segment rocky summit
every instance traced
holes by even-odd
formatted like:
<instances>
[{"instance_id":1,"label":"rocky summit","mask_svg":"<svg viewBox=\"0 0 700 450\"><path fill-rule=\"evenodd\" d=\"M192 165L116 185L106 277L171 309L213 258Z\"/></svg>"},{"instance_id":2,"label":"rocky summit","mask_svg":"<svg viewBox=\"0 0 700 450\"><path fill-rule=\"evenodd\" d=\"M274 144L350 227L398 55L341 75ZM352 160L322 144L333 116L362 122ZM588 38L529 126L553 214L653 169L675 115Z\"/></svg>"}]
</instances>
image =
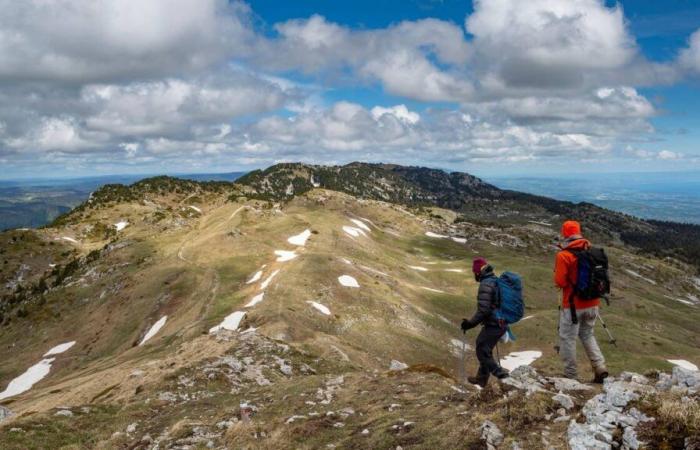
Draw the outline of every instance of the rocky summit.
<instances>
[{"instance_id":1,"label":"rocky summit","mask_svg":"<svg viewBox=\"0 0 700 450\"><path fill-rule=\"evenodd\" d=\"M697 227L641 220L585 204L575 204L498 189L470 175L415 167L357 163L344 166L280 165L246 175L237 182L197 182L168 177L149 178L130 185L106 185L79 206L45 228L8 230L0 236L0 449L276 449L361 448L384 449L700 449L700 286ZM611 262L612 294L601 313L616 339L615 346L601 327L595 330L611 374L602 385L588 383L594 376L580 351L578 380L564 378L556 350L558 293L552 285L552 270L560 224L566 219L578 219L595 244L605 247ZM462 379L478 367L473 351L476 329L462 335L458 324L475 310L477 284L469 271L475 255L486 257L498 272L509 270L523 276L526 314L513 328L516 340L498 345L501 364L511 370L510 378L492 381L483 389Z\"/></svg>"}]
</instances>

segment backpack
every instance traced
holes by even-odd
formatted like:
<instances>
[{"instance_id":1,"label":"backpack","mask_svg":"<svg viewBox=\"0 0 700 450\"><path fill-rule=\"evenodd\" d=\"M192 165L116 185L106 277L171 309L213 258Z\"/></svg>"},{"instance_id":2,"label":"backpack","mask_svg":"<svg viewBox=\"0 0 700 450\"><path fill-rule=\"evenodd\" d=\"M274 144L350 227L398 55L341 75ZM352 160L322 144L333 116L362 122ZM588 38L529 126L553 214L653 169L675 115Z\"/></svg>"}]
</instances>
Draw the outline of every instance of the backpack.
<instances>
[{"instance_id":1,"label":"backpack","mask_svg":"<svg viewBox=\"0 0 700 450\"><path fill-rule=\"evenodd\" d=\"M608 271L608 259L604 249L592 247L585 250L576 250L566 249L570 252L577 258L577 277L573 287L574 292L577 297L582 300L590 300L605 297L610 293L610 281Z\"/></svg>"},{"instance_id":2,"label":"backpack","mask_svg":"<svg viewBox=\"0 0 700 450\"><path fill-rule=\"evenodd\" d=\"M521 320L524 314L524 302L522 292L522 281L520 275L508 271L502 273L500 277L496 278L496 285L498 286L500 299L498 307L494 311L494 316L498 321L502 320L508 325L516 323Z\"/></svg>"}]
</instances>

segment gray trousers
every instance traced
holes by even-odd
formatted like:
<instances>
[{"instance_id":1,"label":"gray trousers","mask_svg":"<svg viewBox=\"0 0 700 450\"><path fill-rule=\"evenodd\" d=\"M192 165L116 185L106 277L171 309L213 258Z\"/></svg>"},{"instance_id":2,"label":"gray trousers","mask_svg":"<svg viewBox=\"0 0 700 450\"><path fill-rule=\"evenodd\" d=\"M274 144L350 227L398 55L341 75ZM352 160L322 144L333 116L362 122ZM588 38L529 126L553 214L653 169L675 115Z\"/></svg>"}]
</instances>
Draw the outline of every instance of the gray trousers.
<instances>
[{"instance_id":1,"label":"gray trousers","mask_svg":"<svg viewBox=\"0 0 700 450\"><path fill-rule=\"evenodd\" d=\"M573 324L571 320L571 312L569 308L562 308L560 312L559 323L559 343L560 349L559 353L564 365L564 373L567 378L577 378L576 341L576 337L580 338L581 342L595 373L605 371L605 360L595 338L594 331L598 310L598 306L576 310L578 320L578 324Z\"/></svg>"}]
</instances>

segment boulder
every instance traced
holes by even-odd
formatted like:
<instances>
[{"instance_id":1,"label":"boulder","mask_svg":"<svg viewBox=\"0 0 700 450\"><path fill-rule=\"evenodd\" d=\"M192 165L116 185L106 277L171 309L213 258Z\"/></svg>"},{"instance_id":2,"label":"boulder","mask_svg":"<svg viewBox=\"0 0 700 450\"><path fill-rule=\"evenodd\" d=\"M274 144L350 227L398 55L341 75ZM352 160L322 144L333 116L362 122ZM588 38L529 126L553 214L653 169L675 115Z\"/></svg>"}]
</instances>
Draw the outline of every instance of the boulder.
<instances>
[{"instance_id":1,"label":"boulder","mask_svg":"<svg viewBox=\"0 0 700 450\"><path fill-rule=\"evenodd\" d=\"M562 406L566 410L572 409L575 405L572 397L566 394L560 392L551 398L554 402Z\"/></svg>"},{"instance_id":2,"label":"boulder","mask_svg":"<svg viewBox=\"0 0 700 450\"><path fill-rule=\"evenodd\" d=\"M502 444L504 439L504 435L497 426L496 424L488 420L485 420L480 427L481 434L481 438L485 443L488 450L494 450L498 448L498 446Z\"/></svg>"}]
</instances>

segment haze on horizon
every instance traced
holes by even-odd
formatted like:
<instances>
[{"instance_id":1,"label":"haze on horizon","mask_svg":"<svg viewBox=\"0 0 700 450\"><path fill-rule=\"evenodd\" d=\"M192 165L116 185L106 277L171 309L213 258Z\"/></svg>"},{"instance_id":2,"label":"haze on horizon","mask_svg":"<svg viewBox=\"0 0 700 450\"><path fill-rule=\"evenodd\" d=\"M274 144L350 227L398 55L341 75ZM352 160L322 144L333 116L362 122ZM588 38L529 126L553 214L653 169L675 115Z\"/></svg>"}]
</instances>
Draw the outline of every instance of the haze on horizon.
<instances>
[{"instance_id":1,"label":"haze on horizon","mask_svg":"<svg viewBox=\"0 0 700 450\"><path fill-rule=\"evenodd\" d=\"M244 171L284 161L331 164L361 161L422 165L482 174L524 174L557 172L700 171L700 90L700 6L684 1L518 0L425 0L369 2L305 2L200 0L102 0L0 1L0 178Z\"/></svg>"}]
</instances>

